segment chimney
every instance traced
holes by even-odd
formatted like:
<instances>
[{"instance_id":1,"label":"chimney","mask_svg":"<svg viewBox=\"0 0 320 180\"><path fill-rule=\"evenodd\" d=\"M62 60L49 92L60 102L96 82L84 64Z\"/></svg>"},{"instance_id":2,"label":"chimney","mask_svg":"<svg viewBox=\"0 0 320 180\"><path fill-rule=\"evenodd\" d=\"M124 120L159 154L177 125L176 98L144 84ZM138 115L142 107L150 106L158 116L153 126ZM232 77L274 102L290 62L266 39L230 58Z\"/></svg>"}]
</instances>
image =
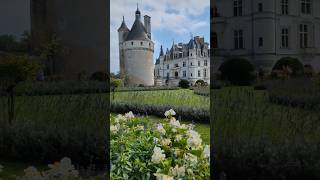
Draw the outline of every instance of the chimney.
<instances>
[{"instance_id":1,"label":"chimney","mask_svg":"<svg viewBox=\"0 0 320 180\"><path fill-rule=\"evenodd\" d=\"M151 17L147 15L145 15L144 18L144 25L146 29L148 37L149 37L150 40L151 38Z\"/></svg>"}]
</instances>

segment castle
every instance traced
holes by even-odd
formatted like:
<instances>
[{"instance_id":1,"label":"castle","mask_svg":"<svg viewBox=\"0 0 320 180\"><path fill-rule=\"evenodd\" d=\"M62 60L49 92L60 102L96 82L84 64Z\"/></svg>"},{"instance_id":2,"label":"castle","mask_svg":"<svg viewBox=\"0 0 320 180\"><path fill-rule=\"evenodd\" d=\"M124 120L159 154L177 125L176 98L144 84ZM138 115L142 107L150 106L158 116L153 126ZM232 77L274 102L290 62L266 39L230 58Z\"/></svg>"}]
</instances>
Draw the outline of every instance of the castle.
<instances>
[{"instance_id":1,"label":"castle","mask_svg":"<svg viewBox=\"0 0 320 180\"><path fill-rule=\"evenodd\" d=\"M135 13L135 20L132 26L131 30L129 30L125 22L124 17L121 25L118 30L119 42L120 73L122 77L125 77L127 86L137 86L135 85L154 86L154 65L153 61L154 45L153 41L151 39L151 17L144 15L144 25L141 21L141 13L138 7Z\"/></svg>"},{"instance_id":2,"label":"castle","mask_svg":"<svg viewBox=\"0 0 320 180\"><path fill-rule=\"evenodd\" d=\"M316 71L320 71L320 11L318 10L320 6L320 1L310 0L278 0L274 1L268 0L226 0L220 1L216 0L215 7L214 6L211 22L213 27L211 30L211 36L212 40L211 47L213 55L215 58L212 66L212 72L216 72L225 60L231 58L244 58L250 61L257 69L261 68L266 72L271 72L273 67L280 58L288 57L297 58L300 62L306 66L310 66Z\"/></svg>"},{"instance_id":3,"label":"castle","mask_svg":"<svg viewBox=\"0 0 320 180\"><path fill-rule=\"evenodd\" d=\"M190 39L189 43L183 44L184 43L173 44L170 50L168 48L165 54L161 45L161 48L159 57L156 61L155 66L155 84L159 86L164 85L178 85L179 81L183 79L190 81L190 85L194 85L198 79L210 84L210 52L209 43L205 42L203 37L196 36L196 37Z\"/></svg>"}]
</instances>

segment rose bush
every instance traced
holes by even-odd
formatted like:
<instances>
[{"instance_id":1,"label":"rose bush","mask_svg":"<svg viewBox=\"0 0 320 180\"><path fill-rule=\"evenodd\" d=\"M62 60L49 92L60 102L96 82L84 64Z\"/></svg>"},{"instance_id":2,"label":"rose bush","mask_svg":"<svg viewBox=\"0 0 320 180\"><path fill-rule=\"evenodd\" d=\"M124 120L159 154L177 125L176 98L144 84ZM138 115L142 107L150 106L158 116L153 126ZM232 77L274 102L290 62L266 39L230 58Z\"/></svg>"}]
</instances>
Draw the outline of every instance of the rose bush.
<instances>
[{"instance_id":1,"label":"rose bush","mask_svg":"<svg viewBox=\"0 0 320 180\"><path fill-rule=\"evenodd\" d=\"M111 124L110 128L111 136L111 179L173 179L210 179L209 161L210 157L210 147L203 144L200 135L193 129L193 125L180 124L174 117L175 113L172 109L164 113L166 117L163 122L154 125L148 118L142 117L135 117L132 112L114 117L111 116Z\"/></svg>"}]
</instances>

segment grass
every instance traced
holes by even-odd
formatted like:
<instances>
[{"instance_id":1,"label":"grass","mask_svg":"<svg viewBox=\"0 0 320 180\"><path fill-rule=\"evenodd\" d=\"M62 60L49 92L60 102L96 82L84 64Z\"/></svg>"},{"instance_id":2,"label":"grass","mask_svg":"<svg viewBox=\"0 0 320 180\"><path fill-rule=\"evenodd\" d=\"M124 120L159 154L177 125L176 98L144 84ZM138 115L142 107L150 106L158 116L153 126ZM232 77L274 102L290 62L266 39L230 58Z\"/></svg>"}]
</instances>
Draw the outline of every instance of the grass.
<instances>
[{"instance_id":1,"label":"grass","mask_svg":"<svg viewBox=\"0 0 320 180\"><path fill-rule=\"evenodd\" d=\"M225 87L219 90L211 90L211 107L210 107L213 136L215 151L217 157L216 166L216 172L220 172L224 171L231 179L236 178L255 179L262 176L265 179L283 178L288 179L295 177L314 178L317 168L320 140L320 134L318 133L320 129L320 113L316 111L311 111L293 107L274 104L269 101L268 95L267 91L254 91L252 87Z\"/></svg>"},{"instance_id":2,"label":"grass","mask_svg":"<svg viewBox=\"0 0 320 180\"><path fill-rule=\"evenodd\" d=\"M178 90L172 90L146 91L124 92L116 92L111 94L111 100L117 102L127 102L148 105L146 104L168 105L172 106L173 108L178 106L181 107L189 107L198 108L209 109L210 101L211 100L207 97L199 96L200 95L195 95L192 90L186 89L182 89Z\"/></svg>"}]
</instances>

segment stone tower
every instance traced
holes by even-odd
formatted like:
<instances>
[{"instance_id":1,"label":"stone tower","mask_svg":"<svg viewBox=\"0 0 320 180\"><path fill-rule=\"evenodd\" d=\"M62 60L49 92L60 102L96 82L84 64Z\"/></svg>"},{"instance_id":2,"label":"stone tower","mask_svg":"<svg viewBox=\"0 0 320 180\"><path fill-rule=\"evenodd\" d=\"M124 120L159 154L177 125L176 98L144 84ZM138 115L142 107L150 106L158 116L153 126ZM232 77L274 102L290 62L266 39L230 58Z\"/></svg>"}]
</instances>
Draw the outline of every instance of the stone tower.
<instances>
[{"instance_id":1,"label":"stone tower","mask_svg":"<svg viewBox=\"0 0 320 180\"><path fill-rule=\"evenodd\" d=\"M122 76L126 76L128 78L127 85L130 86L142 85L149 86L154 86L154 67L153 58L154 48L154 44L151 39L151 19L148 15L144 16L144 25L141 21L141 13L138 7L135 13L135 20L131 30L128 29L125 23L124 19L118 31L119 39L119 46L120 68L120 72Z\"/></svg>"},{"instance_id":2,"label":"stone tower","mask_svg":"<svg viewBox=\"0 0 320 180\"><path fill-rule=\"evenodd\" d=\"M108 73L109 71L108 55L107 51L108 45L108 30L107 5L108 1L102 0L96 0L89 3L87 0L31 0L31 30L33 41L33 48L36 49L40 47L54 34L59 40L60 44L63 48L63 51L56 57L55 70L54 74L62 76L67 79L71 79L78 78L79 74L84 73L89 76L96 72L103 72Z\"/></svg>"}]
</instances>

